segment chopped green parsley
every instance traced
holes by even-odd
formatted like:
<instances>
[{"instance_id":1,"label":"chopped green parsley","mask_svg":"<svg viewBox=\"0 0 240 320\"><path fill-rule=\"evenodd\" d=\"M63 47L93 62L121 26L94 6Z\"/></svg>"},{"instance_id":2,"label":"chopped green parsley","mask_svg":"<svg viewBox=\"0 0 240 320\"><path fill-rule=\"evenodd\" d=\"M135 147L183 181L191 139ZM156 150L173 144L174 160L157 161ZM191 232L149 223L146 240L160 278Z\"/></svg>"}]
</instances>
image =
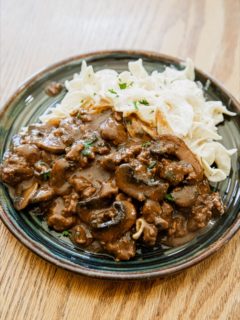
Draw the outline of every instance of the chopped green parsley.
<instances>
[{"instance_id":1,"label":"chopped green parsley","mask_svg":"<svg viewBox=\"0 0 240 320\"><path fill-rule=\"evenodd\" d=\"M149 103L146 99L141 99L143 100L139 100L139 103L143 105L147 105L148 107Z\"/></svg>"},{"instance_id":2,"label":"chopped green parsley","mask_svg":"<svg viewBox=\"0 0 240 320\"><path fill-rule=\"evenodd\" d=\"M117 96L117 92L113 89L109 89L108 91L113 94L116 94Z\"/></svg>"},{"instance_id":3,"label":"chopped green parsley","mask_svg":"<svg viewBox=\"0 0 240 320\"><path fill-rule=\"evenodd\" d=\"M119 79L120 83L119 81L119 88L122 90L126 89L133 85L133 82L128 83L124 82L123 83L121 79Z\"/></svg>"},{"instance_id":4,"label":"chopped green parsley","mask_svg":"<svg viewBox=\"0 0 240 320\"><path fill-rule=\"evenodd\" d=\"M95 134L89 139L84 141L84 145L90 146L95 142L99 139L98 138L96 134Z\"/></svg>"},{"instance_id":5,"label":"chopped green parsley","mask_svg":"<svg viewBox=\"0 0 240 320\"><path fill-rule=\"evenodd\" d=\"M83 142L84 148L81 153L82 153L83 156L89 156L91 153L91 147L98 139L99 138L95 135L93 135L93 137L87 140L86 140Z\"/></svg>"},{"instance_id":6,"label":"chopped green parsley","mask_svg":"<svg viewBox=\"0 0 240 320\"><path fill-rule=\"evenodd\" d=\"M51 176L51 170L50 169L45 171L41 174L41 176L45 182L46 181L49 180Z\"/></svg>"},{"instance_id":7,"label":"chopped green parsley","mask_svg":"<svg viewBox=\"0 0 240 320\"><path fill-rule=\"evenodd\" d=\"M138 106L138 102L136 101L134 101L133 104L134 104L134 108L137 110L139 110Z\"/></svg>"},{"instance_id":8,"label":"chopped green parsley","mask_svg":"<svg viewBox=\"0 0 240 320\"><path fill-rule=\"evenodd\" d=\"M151 144L151 142L149 141L142 143L142 147L149 147Z\"/></svg>"},{"instance_id":9,"label":"chopped green parsley","mask_svg":"<svg viewBox=\"0 0 240 320\"><path fill-rule=\"evenodd\" d=\"M122 90L127 88L128 87L127 83L119 83L119 88Z\"/></svg>"},{"instance_id":10,"label":"chopped green parsley","mask_svg":"<svg viewBox=\"0 0 240 320\"><path fill-rule=\"evenodd\" d=\"M62 236L67 237L69 237L71 235L71 231L67 230L66 230L62 232Z\"/></svg>"},{"instance_id":11,"label":"chopped green parsley","mask_svg":"<svg viewBox=\"0 0 240 320\"><path fill-rule=\"evenodd\" d=\"M173 194L166 194L165 197L166 200L173 202L175 201L172 195Z\"/></svg>"},{"instance_id":12,"label":"chopped green parsley","mask_svg":"<svg viewBox=\"0 0 240 320\"><path fill-rule=\"evenodd\" d=\"M157 162L155 161L153 161L149 164L148 169L152 170L150 169L152 169L156 166Z\"/></svg>"},{"instance_id":13,"label":"chopped green parsley","mask_svg":"<svg viewBox=\"0 0 240 320\"><path fill-rule=\"evenodd\" d=\"M88 157L91 153L90 147L86 148L86 147L82 150L81 154L82 152L82 155Z\"/></svg>"}]
</instances>

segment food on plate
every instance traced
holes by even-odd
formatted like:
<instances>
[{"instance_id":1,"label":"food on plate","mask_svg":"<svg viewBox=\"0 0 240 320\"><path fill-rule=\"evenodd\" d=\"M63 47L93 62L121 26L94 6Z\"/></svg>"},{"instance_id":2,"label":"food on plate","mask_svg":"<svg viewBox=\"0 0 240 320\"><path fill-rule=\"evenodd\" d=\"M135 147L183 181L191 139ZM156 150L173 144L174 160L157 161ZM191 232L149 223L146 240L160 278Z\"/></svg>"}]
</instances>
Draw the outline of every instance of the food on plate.
<instances>
[{"instance_id":1,"label":"food on plate","mask_svg":"<svg viewBox=\"0 0 240 320\"><path fill-rule=\"evenodd\" d=\"M71 239L76 246L90 251L110 254L117 260L128 260L134 258L138 249L142 247L149 248L162 245L175 246L186 241L195 235L196 231L205 227L213 217L224 214L224 206L218 192L212 192L208 181L218 181L226 177L230 169L230 156L235 150L226 150L224 146L214 141L220 137L217 133L216 124L223 120L222 113L234 115L218 102L206 102L201 88L193 81L194 73L190 60L186 68L180 71L169 67L162 73L155 71L149 76L139 61L129 64L129 70L119 74L112 70L104 70L94 73L92 68L83 63L82 72L66 85L68 92L60 104L43 115L40 123L31 124L17 135L13 137L10 149L6 152L0 168L0 178L8 187L14 206L18 210L27 209L46 220L49 227Z\"/></svg>"},{"instance_id":2,"label":"food on plate","mask_svg":"<svg viewBox=\"0 0 240 320\"><path fill-rule=\"evenodd\" d=\"M219 141L223 138L217 131L217 125L224 120L223 115L234 116L235 114L227 109L220 101L208 101L205 96L203 84L194 80L195 78L193 62L188 58L184 68L179 70L174 67L168 67L162 72L155 70L149 75L144 67L141 59L128 64L129 71L124 71L119 74L114 70L106 69L94 72L93 67L83 62L80 74L75 74L73 79L66 82L67 93L61 103L39 118L44 122L56 118L66 118L72 111L80 106L85 107L93 107L100 110L106 106L111 106L114 110L122 113L124 118L134 114L139 125L151 138L156 139L161 134L174 134L181 138L197 156L209 181L216 182L224 180L229 174L231 167L231 155L235 153L237 149L227 150ZM205 87L209 87L210 81L206 82Z\"/></svg>"},{"instance_id":3,"label":"food on plate","mask_svg":"<svg viewBox=\"0 0 240 320\"><path fill-rule=\"evenodd\" d=\"M26 208L45 217L48 225L55 230L70 236L71 240L79 246L92 251L111 253L117 260L128 260L136 255L136 242L150 247L164 243L172 246L178 237L183 237L207 225L212 216L224 214L224 207L218 193L211 192L198 159L181 139L172 135L161 135L155 141L134 122L133 114L124 119L122 114L107 108L99 113L92 113L83 109L75 110L70 117L61 120L57 119L48 122L29 125L25 132L15 136L11 147L5 156L1 169L1 180L8 185L16 210L22 210ZM129 134L128 129L131 125L134 134Z\"/></svg>"}]
</instances>

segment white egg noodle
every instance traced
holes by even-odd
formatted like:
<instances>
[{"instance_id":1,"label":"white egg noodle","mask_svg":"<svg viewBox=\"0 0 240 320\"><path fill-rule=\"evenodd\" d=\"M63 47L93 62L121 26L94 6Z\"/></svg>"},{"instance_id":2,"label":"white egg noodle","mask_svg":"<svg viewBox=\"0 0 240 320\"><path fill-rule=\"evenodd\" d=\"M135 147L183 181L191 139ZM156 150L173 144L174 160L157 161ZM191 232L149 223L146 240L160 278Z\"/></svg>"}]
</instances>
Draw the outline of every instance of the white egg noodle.
<instances>
[{"instance_id":1,"label":"white egg noodle","mask_svg":"<svg viewBox=\"0 0 240 320\"><path fill-rule=\"evenodd\" d=\"M224 180L229 174L231 167L231 155L236 152L236 149L227 150L219 141L223 138L218 133L217 125L224 120L223 113L232 117L236 114L231 112L219 101L206 101L202 84L195 81L194 63L188 58L182 70L167 66L163 72L155 70L150 74L145 69L141 59L128 63L128 70L120 73L110 69L106 69L94 72L93 67L88 65L83 61L80 73L74 75L72 80L66 81L65 86L68 91L60 104L53 108L49 109L39 119L44 122L54 118L64 118L69 116L72 111L82 106L86 105L86 101L91 101L90 105L95 108L101 108L106 103L118 112L122 112L124 117L134 114L138 117L144 130L156 140L160 134L173 134L183 139L188 146L197 156L209 181L216 182Z\"/></svg>"}]
</instances>

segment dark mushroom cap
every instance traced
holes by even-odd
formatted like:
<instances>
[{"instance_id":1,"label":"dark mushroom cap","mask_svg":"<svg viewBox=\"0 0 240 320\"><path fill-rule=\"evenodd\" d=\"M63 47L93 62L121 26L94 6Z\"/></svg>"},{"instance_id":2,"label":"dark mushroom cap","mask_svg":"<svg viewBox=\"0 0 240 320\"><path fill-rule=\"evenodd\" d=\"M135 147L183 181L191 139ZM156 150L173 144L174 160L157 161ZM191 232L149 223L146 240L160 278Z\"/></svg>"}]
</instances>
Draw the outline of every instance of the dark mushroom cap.
<instances>
[{"instance_id":1,"label":"dark mushroom cap","mask_svg":"<svg viewBox=\"0 0 240 320\"><path fill-rule=\"evenodd\" d=\"M96 219L92 220L90 224L93 228L98 229L110 228L109 227L119 224L124 218L125 216L125 209L121 201L115 201L110 208L107 209L97 213Z\"/></svg>"},{"instance_id":2,"label":"dark mushroom cap","mask_svg":"<svg viewBox=\"0 0 240 320\"><path fill-rule=\"evenodd\" d=\"M107 228L99 229L100 230L93 229L93 233L94 237L104 243L118 239L124 234L132 228L136 221L136 210L134 206L131 202L127 201L118 201L117 204L118 209L119 213L119 221L116 225L112 225Z\"/></svg>"},{"instance_id":3,"label":"dark mushroom cap","mask_svg":"<svg viewBox=\"0 0 240 320\"><path fill-rule=\"evenodd\" d=\"M143 179L141 179L134 174L134 169L128 164L122 164L117 168L115 177L116 181L116 184L119 188L121 190L130 196L140 201L144 201L148 198L153 200L158 201L162 200L167 191L169 185L159 180L158 181L154 181Z\"/></svg>"}]
</instances>

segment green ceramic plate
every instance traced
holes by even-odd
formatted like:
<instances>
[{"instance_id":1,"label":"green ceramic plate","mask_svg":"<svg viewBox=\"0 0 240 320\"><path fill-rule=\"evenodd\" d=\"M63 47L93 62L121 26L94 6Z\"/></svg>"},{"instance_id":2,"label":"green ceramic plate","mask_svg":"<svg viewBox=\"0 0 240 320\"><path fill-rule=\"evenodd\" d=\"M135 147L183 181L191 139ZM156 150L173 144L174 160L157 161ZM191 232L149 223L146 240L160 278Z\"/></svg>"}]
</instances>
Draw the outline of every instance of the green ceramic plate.
<instances>
[{"instance_id":1,"label":"green ceramic plate","mask_svg":"<svg viewBox=\"0 0 240 320\"><path fill-rule=\"evenodd\" d=\"M213 253L227 242L236 232L239 228L240 220L239 216L240 204L239 152L232 157L232 169L229 177L221 183L213 185L213 188L219 190L227 209L227 213L218 219L214 220L191 241L177 248L157 248L139 253L134 260L125 262L116 262L110 257L106 255L93 254L77 248L67 239L52 231L48 230L47 226L37 217L32 216L27 212L17 212L13 207L5 185L0 185L0 199L1 203L0 214L3 222L16 237L31 250L43 258L61 267L84 275L115 279L134 279L160 277L175 273L197 263ZM126 70L128 61L142 58L148 71L164 69L166 65L174 65L181 69L180 60L154 53L134 51L113 51L88 54L74 57L54 65L42 71L23 84L6 104L0 116L0 130L1 160L5 151L9 146L12 136L18 132L20 128L38 120L39 116L50 106L53 106L63 98L65 91L56 97L49 97L44 92L46 85L53 81L63 82L67 79L71 79L74 73L79 72L83 58L97 70L105 68L112 68L118 71ZM197 70L196 77L204 85L209 78L211 82L205 93L207 97L213 100L221 100L231 110L235 111L240 110L238 102L221 86L208 76ZM236 148L240 151L240 116L226 118L224 123L219 126L220 133L223 137L223 144L228 148Z\"/></svg>"}]
</instances>

